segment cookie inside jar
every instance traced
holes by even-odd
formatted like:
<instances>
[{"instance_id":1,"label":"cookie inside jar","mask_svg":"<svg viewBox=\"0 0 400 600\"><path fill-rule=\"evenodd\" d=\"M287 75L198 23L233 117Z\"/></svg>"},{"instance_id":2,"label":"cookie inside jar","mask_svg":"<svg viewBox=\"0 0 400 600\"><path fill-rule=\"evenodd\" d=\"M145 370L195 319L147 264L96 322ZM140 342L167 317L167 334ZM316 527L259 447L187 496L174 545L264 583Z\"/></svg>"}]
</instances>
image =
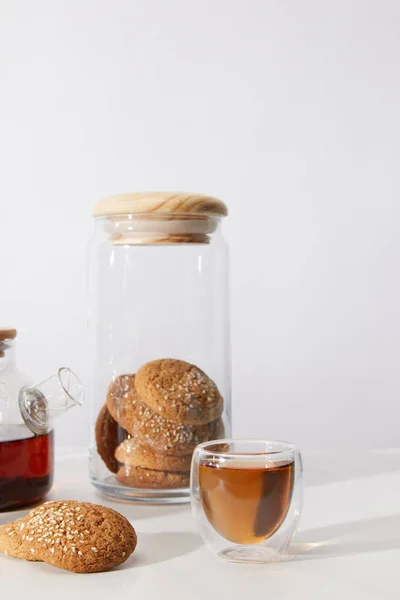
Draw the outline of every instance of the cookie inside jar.
<instances>
[{"instance_id":1,"label":"cookie inside jar","mask_svg":"<svg viewBox=\"0 0 400 600\"><path fill-rule=\"evenodd\" d=\"M96 439L98 452L108 470L115 475L119 484L132 488L157 490L186 488L189 484L191 459L194 448L202 442L224 438L224 426L223 419L224 401L214 381L198 367L183 360L171 359L158 359L146 363L139 368L136 374L124 374L115 377L109 384L105 403L101 409L96 422Z\"/></svg>"}]
</instances>

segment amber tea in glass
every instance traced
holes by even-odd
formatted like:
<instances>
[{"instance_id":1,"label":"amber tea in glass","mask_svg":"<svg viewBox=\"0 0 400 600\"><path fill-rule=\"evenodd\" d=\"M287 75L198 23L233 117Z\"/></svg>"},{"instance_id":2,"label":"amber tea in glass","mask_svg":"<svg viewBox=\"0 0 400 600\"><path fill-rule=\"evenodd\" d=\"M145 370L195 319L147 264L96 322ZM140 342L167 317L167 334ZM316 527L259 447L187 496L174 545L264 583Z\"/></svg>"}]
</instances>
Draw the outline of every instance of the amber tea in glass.
<instances>
[{"instance_id":1,"label":"amber tea in glass","mask_svg":"<svg viewBox=\"0 0 400 600\"><path fill-rule=\"evenodd\" d=\"M247 440L224 440L219 442L208 442L197 447L193 458L192 475L192 502L194 512L206 541L217 554L230 560L256 562L268 562L272 560L278 560L285 551L297 525L301 501L301 466L300 455L291 445L283 442L270 442Z\"/></svg>"}]
</instances>

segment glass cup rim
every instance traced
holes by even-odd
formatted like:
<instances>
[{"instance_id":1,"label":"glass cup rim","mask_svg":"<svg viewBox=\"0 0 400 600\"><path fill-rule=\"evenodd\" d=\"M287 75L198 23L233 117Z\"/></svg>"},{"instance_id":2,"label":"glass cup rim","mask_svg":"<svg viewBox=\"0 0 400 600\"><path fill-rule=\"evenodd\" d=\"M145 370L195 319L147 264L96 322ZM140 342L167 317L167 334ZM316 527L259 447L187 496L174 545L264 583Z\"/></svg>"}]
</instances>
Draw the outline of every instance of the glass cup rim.
<instances>
[{"instance_id":1,"label":"glass cup rim","mask_svg":"<svg viewBox=\"0 0 400 600\"><path fill-rule=\"evenodd\" d=\"M211 440L202 443L196 446L195 451L210 455L226 458L237 459L247 459L267 457L276 459L281 455L291 452L296 452L297 448L293 443L282 440L277 440L258 438L223 438L225 439ZM226 443L230 444L236 442L262 444L273 444L282 445L283 449L277 450L255 452L255 451L247 453L241 452L210 450L207 448Z\"/></svg>"}]
</instances>

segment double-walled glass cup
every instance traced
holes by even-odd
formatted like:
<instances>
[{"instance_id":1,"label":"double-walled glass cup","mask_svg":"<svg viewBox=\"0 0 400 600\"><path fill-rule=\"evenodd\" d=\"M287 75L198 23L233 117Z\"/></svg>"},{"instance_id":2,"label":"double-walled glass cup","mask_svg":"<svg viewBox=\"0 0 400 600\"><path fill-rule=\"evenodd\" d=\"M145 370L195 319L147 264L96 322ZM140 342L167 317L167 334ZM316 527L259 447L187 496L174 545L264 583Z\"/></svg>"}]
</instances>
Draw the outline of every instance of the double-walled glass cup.
<instances>
[{"instance_id":1,"label":"double-walled glass cup","mask_svg":"<svg viewBox=\"0 0 400 600\"><path fill-rule=\"evenodd\" d=\"M300 454L292 444L276 441L226 439L215 442L208 442L198 445L193 455L191 482L192 509L202 536L211 550L221 558L235 562L250 562L257 563L274 562L288 558L288 546L298 526L302 503L302 467Z\"/></svg>"},{"instance_id":2,"label":"double-walled glass cup","mask_svg":"<svg viewBox=\"0 0 400 600\"><path fill-rule=\"evenodd\" d=\"M230 395L230 353L228 283L228 249L220 227L228 208L220 201L210 197L178 193L158 192L127 194L106 199L95 205L95 235L89 249L90 322L93 364L90 393L91 405L91 435L90 468L92 484L105 495L118 499L156 503L189 501L191 456L198 443L230 435L231 412Z\"/></svg>"}]
</instances>

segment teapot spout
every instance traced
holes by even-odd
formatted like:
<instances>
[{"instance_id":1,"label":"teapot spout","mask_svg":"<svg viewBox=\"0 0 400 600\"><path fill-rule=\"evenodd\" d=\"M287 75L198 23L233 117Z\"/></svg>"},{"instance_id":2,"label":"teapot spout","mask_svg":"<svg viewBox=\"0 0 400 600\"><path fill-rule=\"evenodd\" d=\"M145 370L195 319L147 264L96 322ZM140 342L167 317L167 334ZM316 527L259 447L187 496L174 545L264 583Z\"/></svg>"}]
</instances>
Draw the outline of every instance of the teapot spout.
<instances>
[{"instance_id":1,"label":"teapot spout","mask_svg":"<svg viewBox=\"0 0 400 600\"><path fill-rule=\"evenodd\" d=\"M82 406L84 399L84 393L82 385L79 379L71 369L63 367L54 374L33 386L26 386L22 388L19 393L19 405L21 414L24 421L31 431L38 435L48 432L52 427L53 420L74 406Z\"/></svg>"}]
</instances>

